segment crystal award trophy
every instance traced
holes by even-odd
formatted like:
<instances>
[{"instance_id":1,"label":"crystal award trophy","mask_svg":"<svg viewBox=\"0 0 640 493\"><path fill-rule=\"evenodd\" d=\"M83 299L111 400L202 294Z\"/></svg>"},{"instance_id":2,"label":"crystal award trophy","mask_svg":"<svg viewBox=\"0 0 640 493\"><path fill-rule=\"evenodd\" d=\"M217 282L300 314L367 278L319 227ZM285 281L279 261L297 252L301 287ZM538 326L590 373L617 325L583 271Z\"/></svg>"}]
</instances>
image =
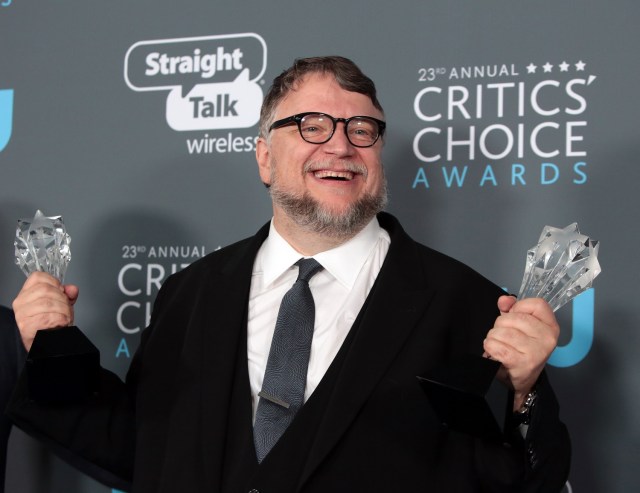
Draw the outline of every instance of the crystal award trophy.
<instances>
[{"instance_id":1,"label":"crystal award trophy","mask_svg":"<svg viewBox=\"0 0 640 493\"><path fill-rule=\"evenodd\" d=\"M504 387L494 378L501 364L494 360L476 355L468 355L434 369L428 376L418 378L439 420L449 428L487 439L502 440L504 428L497 423L505 423L512 406ZM563 229L546 226L543 230L537 244L527 252L525 271L518 299L538 297L548 302L554 312L590 287L601 269L597 259L599 244L579 232L577 224L573 223Z\"/></svg>"},{"instance_id":2,"label":"crystal award trophy","mask_svg":"<svg viewBox=\"0 0 640 493\"><path fill-rule=\"evenodd\" d=\"M61 328L38 330L28 355L26 365L29 393L31 399L44 402L78 400L84 398L97 390L99 363L99 351L76 326ZM48 272L62 283L71 257L69 248L71 239L67 233L61 216L46 217L39 209L32 219L19 219L16 233L15 248L16 263L27 276L36 271Z\"/></svg>"},{"instance_id":3,"label":"crystal award trophy","mask_svg":"<svg viewBox=\"0 0 640 493\"><path fill-rule=\"evenodd\" d=\"M530 249L527 253L524 278L518 295L519 299L534 297L540 297L546 300L554 312L581 293L590 288L595 278L601 271L597 258L599 247L599 243L580 233L576 222L562 229L546 226L541 233L538 244Z\"/></svg>"}]
</instances>

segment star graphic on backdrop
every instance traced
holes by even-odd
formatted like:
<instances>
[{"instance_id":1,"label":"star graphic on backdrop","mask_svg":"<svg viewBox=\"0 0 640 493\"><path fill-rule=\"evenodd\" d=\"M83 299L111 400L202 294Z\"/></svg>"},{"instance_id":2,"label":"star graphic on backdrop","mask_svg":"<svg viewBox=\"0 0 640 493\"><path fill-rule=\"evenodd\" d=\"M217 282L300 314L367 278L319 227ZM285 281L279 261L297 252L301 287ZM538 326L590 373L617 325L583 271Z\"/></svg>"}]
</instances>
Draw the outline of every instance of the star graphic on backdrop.
<instances>
[{"instance_id":1,"label":"star graphic on backdrop","mask_svg":"<svg viewBox=\"0 0 640 493\"><path fill-rule=\"evenodd\" d=\"M585 67L586 64L581 60L575 64L576 70L579 71L584 71Z\"/></svg>"},{"instance_id":2,"label":"star graphic on backdrop","mask_svg":"<svg viewBox=\"0 0 640 493\"><path fill-rule=\"evenodd\" d=\"M568 71L569 65L566 61L563 61L559 66L561 72L566 72Z\"/></svg>"},{"instance_id":3,"label":"star graphic on backdrop","mask_svg":"<svg viewBox=\"0 0 640 493\"><path fill-rule=\"evenodd\" d=\"M537 66L532 63L530 63L530 64L526 66L527 72L529 74L535 74L536 72Z\"/></svg>"},{"instance_id":4,"label":"star graphic on backdrop","mask_svg":"<svg viewBox=\"0 0 640 493\"><path fill-rule=\"evenodd\" d=\"M543 68L545 73L550 73L552 71L553 65L548 62L543 66Z\"/></svg>"}]
</instances>

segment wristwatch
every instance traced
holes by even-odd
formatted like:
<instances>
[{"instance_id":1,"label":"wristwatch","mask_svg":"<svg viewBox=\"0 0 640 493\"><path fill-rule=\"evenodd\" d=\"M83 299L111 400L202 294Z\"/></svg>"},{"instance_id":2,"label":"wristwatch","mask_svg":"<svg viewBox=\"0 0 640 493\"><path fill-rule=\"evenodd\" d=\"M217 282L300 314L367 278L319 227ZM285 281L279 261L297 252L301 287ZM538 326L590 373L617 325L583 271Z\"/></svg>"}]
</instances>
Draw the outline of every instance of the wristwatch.
<instances>
[{"instance_id":1,"label":"wristwatch","mask_svg":"<svg viewBox=\"0 0 640 493\"><path fill-rule=\"evenodd\" d=\"M536 402L537 398L537 392L534 388L532 391L527 394L523 403L521 407L513 413L513 418L516 425L526 425L530 424L531 416L531 412Z\"/></svg>"}]
</instances>

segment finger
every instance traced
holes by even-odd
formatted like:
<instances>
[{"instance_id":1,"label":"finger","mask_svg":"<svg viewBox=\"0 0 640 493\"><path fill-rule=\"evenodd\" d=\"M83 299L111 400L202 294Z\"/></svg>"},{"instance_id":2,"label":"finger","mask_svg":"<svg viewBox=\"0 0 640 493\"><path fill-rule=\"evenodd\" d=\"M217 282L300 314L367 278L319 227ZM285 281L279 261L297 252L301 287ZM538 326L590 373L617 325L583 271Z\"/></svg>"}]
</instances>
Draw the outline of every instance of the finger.
<instances>
[{"instance_id":1,"label":"finger","mask_svg":"<svg viewBox=\"0 0 640 493\"><path fill-rule=\"evenodd\" d=\"M61 285L60 281L48 273L37 271L30 274L24 284L22 289L29 289L36 285L41 284L48 284L53 286L60 287Z\"/></svg>"},{"instance_id":2,"label":"finger","mask_svg":"<svg viewBox=\"0 0 640 493\"><path fill-rule=\"evenodd\" d=\"M510 313L499 317L494 328L489 331L483 344L485 352L489 353L495 360L500 361L507 371L508 377L515 390L527 392L535 382L556 345L557 339L552 329L531 315ZM527 320L527 324L514 329L515 321Z\"/></svg>"},{"instance_id":3,"label":"finger","mask_svg":"<svg viewBox=\"0 0 640 493\"><path fill-rule=\"evenodd\" d=\"M498 302L498 307L501 313L508 313L516 302L517 300L515 296L509 295L504 295L499 297Z\"/></svg>"},{"instance_id":4,"label":"finger","mask_svg":"<svg viewBox=\"0 0 640 493\"><path fill-rule=\"evenodd\" d=\"M73 323L73 310L72 303L63 286L53 277L44 273L33 273L27 280L13 303L15 318L25 347L29 349L37 331L41 329L61 327L67 326ZM73 298L77 298L77 287L69 288L69 293Z\"/></svg>"},{"instance_id":5,"label":"finger","mask_svg":"<svg viewBox=\"0 0 640 493\"><path fill-rule=\"evenodd\" d=\"M499 361L505 369L506 375L514 388L518 389L531 386L536 380L544 365L545 359L545 355L536 353L522 352L516 348L495 340L485 340L485 349L492 354L494 360Z\"/></svg>"},{"instance_id":6,"label":"finger","mask_svg":"<svg viewBox=\"0 0 640 493\"><path fill-rule=\"evenodd\" d=\"M505 367L510 368L516 363L516 360L524 356L525 352L516 346L499 339L491 337L488 337L484 340L483 345L484 351L493 359L502 363Z\"/></svg>"},{"instance_id":7,"label":"finger","mask_svg":"<svg viewBox=\"0 0 640 493\"><path fill-rule=\"evenodd\" d=\"M546 355L542 354L528 353L523 353L514 348L499 341L487 339L485 342L485 350L493 355L493 358L501 363L503 371L501 380L508 383L515 392L526 394L533 387L544 367L546 360Z\"/></svg>"},{"instance_id":8,"label":"finger","mask_svg":"<svg viewBox=\"0 0 640 493\"><path fill-rule=\"evenodd\" d=\"M487 334L485 342L485 350L495 358L505 363L505 355L518 353L538 360L546 360L557 344L558 333L554 328L527 314L510 313L497 318L494 327Z\"/></svg>"},{"instance_id":9,"label":"finger","mask_svg":"<svg viewBox=\"0 0 640 493\"><path fill-rule=\"evenodd\" d=\"M486 339L496 341L511 347L521 352L526 351L528 347L533 346L535 342L539 332L525 329L520 330L511 326L503 327L498 325L487 332Z\"/></svg>"},{"instance_id":10,"label":"finger","mask_svg":"<svg viewBox=\"0 0 640 493\"><path fill-rule=\"evenodd\" d=\"M63 301L62 302L68 301L68 298L64 291L64 287L53 278L55 282L51 282L50 278L43 278L31 277L24 283L23 287L14 301L14 309L17 310L23 307L28 309L30 305L40 298Z\"/></svg>"},{"instance_id":11,"label":"finger","mask_svg":"<svg viewBox=\"0 0 640 493\"><path fill-rule=\"evenodd\" d=\"M64 292L67 297L69 301L72 305L76 302L79 295L79 289L77 286L69 284L70 285L64 285Z\"/></svg>"},{"instance_id":12,"label":"finger","mask_svg":"<svg viewBox=\"0 0 640 493\"><path fill-rule=\"evenodd\" d=\"M531 337L546 339L548 336L556 341L559 336L560 329L552 313L550 318L546 318L546 320L541 319L530 313L519 311L514 305L514 309L510 312L499 316L494 323L494 329L500 329L500 333L504 330L517 330Z\"/></svg>"},{"instance_id":13,"label":"finger","mask_svg":"<svg viewBox=\"0 0 640 493\"><path fill-rule=\"evenodd\" d=\"M15 319L21 331L24 329L38 329L65 326L73 322L73 309L65 295L61 296L53 297L38 297L32 300L28 300L24 302L17 299L14 304Z\"/></svg>"},{"instance_id":14,"label":"finger","mask_svg":"<svg viewBox=\"0 0 640 493\"><path fill-rule=\"evenodd\" d=\"M552 325L558 325L555 316L548 303L540 298L527 298L518 301L513 305L510 311L516 313L524 313L529 314L547 324Z\"/></svg>"}]
</instances>

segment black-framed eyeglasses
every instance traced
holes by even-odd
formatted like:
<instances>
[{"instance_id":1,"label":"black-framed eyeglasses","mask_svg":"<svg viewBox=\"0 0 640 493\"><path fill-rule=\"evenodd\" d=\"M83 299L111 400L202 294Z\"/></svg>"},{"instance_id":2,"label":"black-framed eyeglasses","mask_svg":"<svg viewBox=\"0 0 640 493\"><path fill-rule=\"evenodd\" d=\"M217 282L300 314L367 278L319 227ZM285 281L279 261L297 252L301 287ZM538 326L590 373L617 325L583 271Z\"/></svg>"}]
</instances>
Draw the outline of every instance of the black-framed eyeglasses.
<instances>
[{"instance_id":1,"label":"black-framed eyeglasses","mask_svg":"<svg viewBox=\"0 0 640 493\"><path fill-rule=\"evenodd\" d=\"M335 118L327 114L316 112L304 112L276 121L269 127L269 131L294 123L297 125L300 135L306 142L314 144L322 144L327 142L333 137L338 122L343 122L345 134L349 142L356 147L372 147L384 133L386 126L384 121L368 116L355 116L348 118Z\"/></svg>"}]
</instances>

